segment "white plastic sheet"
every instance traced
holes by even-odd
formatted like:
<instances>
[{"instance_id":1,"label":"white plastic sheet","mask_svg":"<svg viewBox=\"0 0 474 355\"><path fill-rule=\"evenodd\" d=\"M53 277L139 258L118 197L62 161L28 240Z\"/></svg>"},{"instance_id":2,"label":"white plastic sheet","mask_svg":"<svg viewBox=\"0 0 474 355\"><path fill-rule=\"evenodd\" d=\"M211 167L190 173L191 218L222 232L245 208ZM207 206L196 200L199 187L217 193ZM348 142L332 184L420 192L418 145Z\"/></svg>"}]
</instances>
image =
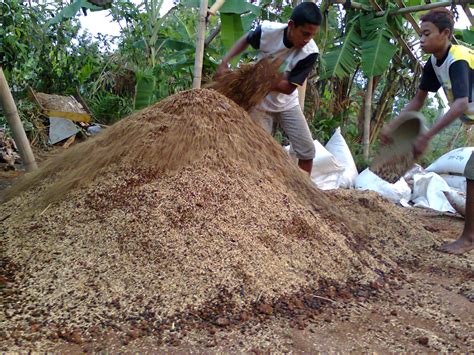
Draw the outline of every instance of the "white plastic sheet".
<instances>
[{"instance_id":1,"label":"white plastic sheet","mask_svg":"<svg viewBox=\"0 0 474 355\"><path fill-rule=\"evenodd\" d=\"M441 174L440 176L443 178L452 189L466 193L466 178L463 176L457 175Z\"/></svg>"},{"instance_id":2,"label":"white plastic sheet","mask_svg":"<svg viewBox=\"0 0 474 355\"><path fill-rule=\"evenodd\" d=\"M393 202L402 204L404 206L408 206L408 202L411 196L411 190L406 181L402 178L398 181L396 183L392 184L384 180L371 171L369 168L367 168L357 176L355 183L355 188L361 190L369 190L374 191L378 193Z\"/></svg>"},{"instance_id":3,"label":"white plastic sheet","mask_svg":"<svg viewBox=\"0 0 474 355\"><path fill-rule=\"evenodd\" d=\"M443 191L449 191L451 190L445 180L436 173L430 172L430 173L414 175L414 184L412 197L412 201L415 207L429 208L437 211L454 213L455 211L447 199Z\"/></svg>"}]
</instances>

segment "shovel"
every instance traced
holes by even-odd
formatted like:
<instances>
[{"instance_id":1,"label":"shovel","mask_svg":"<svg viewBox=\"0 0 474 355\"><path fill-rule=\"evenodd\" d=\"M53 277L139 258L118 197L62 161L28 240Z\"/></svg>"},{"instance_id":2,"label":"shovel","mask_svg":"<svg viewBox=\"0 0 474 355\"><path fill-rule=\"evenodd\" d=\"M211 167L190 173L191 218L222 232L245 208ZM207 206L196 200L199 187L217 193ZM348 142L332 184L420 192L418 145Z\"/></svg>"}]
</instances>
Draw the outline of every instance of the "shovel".
<instances>
[{"instance_id":1,"label":"shovel","mask_svg":"<svg viewBox=\"0 0 474 355\"><path fill-rule=\"evenodd\" d=\"M420 134L426 133L427 129L425 125L425 120L423 115L418 112L411 111L400 114L391 125L391 131L387 133L391 139L391 143L384 145L374 159L370 168L373 172L383 179L391 183L395 183L412 167L415 162L413 151L413 145Z\"/></svg>"}]
</instances>

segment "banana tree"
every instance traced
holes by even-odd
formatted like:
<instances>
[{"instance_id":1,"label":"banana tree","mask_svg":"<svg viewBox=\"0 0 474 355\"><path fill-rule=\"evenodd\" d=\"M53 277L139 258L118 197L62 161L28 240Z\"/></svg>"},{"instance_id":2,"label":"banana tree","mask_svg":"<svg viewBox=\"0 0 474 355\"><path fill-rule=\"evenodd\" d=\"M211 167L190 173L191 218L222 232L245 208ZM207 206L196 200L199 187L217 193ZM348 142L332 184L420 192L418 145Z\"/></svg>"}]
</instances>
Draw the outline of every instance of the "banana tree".
<instances>
[{"instance_id":1,"label":"banana tree","mask_svg":"<svg viewBox=\"0 0 474 355\"><path fill-rule=\"evenodd\" d=\"M334 47L329 49L322 57L322 79L328 79L332 77L342 79L353 76L360 64L361 73L366 77L365 99L362 108L364 115L363 134L364 156L367 160L369 153L371 108L372 104L372 94L375 89L373 78L385 74L397 50L390 27L394 25L388 19L389 11L385 11L383 16L376 16L375 11L364 14L350 8L346 13L344 34L336 43Z\"/></svg>"},{"instance_id":2,"label":"banana tree","mask_svg":"<svg viewBox=\"0 0 474 355\"><path fill-rule=\"evenodd\" d=\"M388 67L393 56L397 50L396 46L390 42L393 36L387 28L387 23L388 11L386 11L384 16L376 19L373 14L361 17L361 27L364 39L361 48L362 69L368 80L365 104L364 120L363 145L364 159L368 161L370 150L370 134L371 106L373 90L373 78L383 74Z\"/></svg>"}]
</instances>

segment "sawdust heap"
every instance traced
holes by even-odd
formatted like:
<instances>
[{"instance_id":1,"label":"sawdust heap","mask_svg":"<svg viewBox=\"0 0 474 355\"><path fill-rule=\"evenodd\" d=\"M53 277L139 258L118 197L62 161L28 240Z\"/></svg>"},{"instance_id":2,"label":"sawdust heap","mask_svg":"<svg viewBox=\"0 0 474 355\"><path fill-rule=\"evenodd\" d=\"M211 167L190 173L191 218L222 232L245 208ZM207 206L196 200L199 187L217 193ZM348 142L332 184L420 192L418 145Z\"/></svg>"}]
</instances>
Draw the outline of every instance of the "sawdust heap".
<instances>
[{"instance_id":1,"label":"sawdust heap","mask_svg":"<svg viewBox=\"0 0 474 355\"><path fill-rule=\"evenodd\" d=\"M97 138L78 145L45 165L39 172L26 177L13 191L22 192L0 207L2 215L12 214L3 221L5 256L15 268L15 282L19 285L16 305L6 311L10 331L16 327L27 327L32 317L43 325L56 324L64 328L81 329L144 320L156 324L205 306L224 292L229 303L240 309L263 299L268 302L306 286L316 287L321 280L367 282L389 267L375 259L348 229L354 226L341 223L342 218L331 212L333 202L322 192L312 187L309 178L294 165L279 145L233 102L212 90L195 90L177 94L118 123Z\"/></svg>"},{"instance_id":2,"label":"sawdust heap","mask_svg":"<svg viewBox=\"0 0 474 355\"><path fill-rule=\"evenodd\" d=\"M226 72L215 79L208 87L219 92L232 100L247 111L261 103L270 90L281 78L280 74L278 70L283 61L279 58L275 59L265 58L256 63L245 64L233 71Z\"/></svg>"}]
</instances>

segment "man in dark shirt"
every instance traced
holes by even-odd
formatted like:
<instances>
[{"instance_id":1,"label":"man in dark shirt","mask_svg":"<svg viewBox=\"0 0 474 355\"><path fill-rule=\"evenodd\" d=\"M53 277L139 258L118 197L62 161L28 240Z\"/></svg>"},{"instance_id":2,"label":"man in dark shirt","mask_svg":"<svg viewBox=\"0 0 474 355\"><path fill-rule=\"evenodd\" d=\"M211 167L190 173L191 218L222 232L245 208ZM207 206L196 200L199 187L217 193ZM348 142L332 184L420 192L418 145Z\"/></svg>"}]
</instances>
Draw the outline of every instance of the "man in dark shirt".
<instances>
[{"instance_id":1,"label":"man in dark shirt","mask_svg":"<svg viewBox=\"0 0 474 355\"><path fill-rule=\"evenodd\" d=\"M219 68L217 74L226 70L231 59L239 55L250 45L259 51L259 59L267 57L277 57L284 60L282 67L284 72L280 80L273 88L261 104L253 110L250 114L267 132L272 133L273 121L278 121L286 134L298 159L298 164L300 168L311 174L312 164L315 154L314 143L307 123L299 104L297 87L304 83L316 61L319 51L313 37L319 29L322 18L320 11L316 4L309 2L305 2L295 7L287 24L263 21L261 25L238 40L231 50L225 55Z\"/></svg>"},{"instance_id":2,"label":"man in dark shirt","mask_svg":"<svg viewBox=\"0 0 474 355\"><path fill-rule=\"evenodd\" d=\"M427 148L428 144L433 137L457 118L468 124L474 124L473 84L474 70L474 51L464 46L452 45L450 41L453 32L454 22L451 14L446 8L432 10L421 18L421 26L422 34L420 42L424 51L432 54L424 68L421 83L414 98L407 105L403 111L419 111L423 106L429 91L435 92L442 86L450 104L450 109L429 129L427 133L419 136L414 145L413 152L415 157L419 157ZM467 188L466 209L464 230L457 241L440 246L441 251L456 254L461 254L474 249L474 152L466 165L464 174L467 180ZM383 128L381 135L382 145L390 142L389 133L396 123L396 119Z\"/></svg>"}]
</instances>

